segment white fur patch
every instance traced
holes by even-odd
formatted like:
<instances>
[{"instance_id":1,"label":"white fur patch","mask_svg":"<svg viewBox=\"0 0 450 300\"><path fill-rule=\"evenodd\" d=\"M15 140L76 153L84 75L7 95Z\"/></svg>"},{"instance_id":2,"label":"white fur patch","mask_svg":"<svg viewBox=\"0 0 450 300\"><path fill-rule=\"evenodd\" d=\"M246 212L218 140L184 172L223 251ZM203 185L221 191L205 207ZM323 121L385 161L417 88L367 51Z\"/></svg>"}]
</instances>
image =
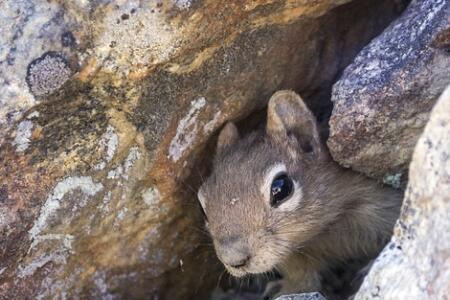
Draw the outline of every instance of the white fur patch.
<instances>
[{"instance_id":1,"label":"white fur patch","mask_svg":"<svg viewBox=\"0 0 450 300\"><path fill-rule=\"evenodd\" d=\"M279 163L272 166L266 173L263 184L260 191L268 203L270 203L270 192L272 183L275 177L279 174L287 171L286 167L283 163ZM298 182L293 180L294 186L294 194L286 201L281 204L277 209L283 211L291 211L297 208L300 203L302 199L303 195L302 189Z\"/></svg>"}]
</instances>

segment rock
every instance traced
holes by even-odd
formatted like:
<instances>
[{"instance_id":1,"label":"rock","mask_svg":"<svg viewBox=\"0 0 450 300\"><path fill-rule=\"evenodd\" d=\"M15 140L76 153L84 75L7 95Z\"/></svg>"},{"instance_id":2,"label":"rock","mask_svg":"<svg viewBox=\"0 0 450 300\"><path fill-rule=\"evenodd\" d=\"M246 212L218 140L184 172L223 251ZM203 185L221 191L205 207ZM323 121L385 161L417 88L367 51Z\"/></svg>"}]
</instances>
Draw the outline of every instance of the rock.
<instances>
[{"instance_id":1,"label":"rock","mask_svg":"<svg viewBox=\"0 0 450 300\"><path fill-rule=\"evenodd\" d=\"M355 299L445 299L450 293L450 257L449 253L450 245L450 183L450 86L440 98L431 113L430 119L415 148L409 172L409 181L400 218L395 227L393 238L376 260L369 274L365 280Z\"/></svg>"},{"instance_id":2,"label":"rock","mask_svg":"<svg viewBox=\"0 0 450 300\"><path fill-rule=\"evenodd\" d=\"M197 1L65 1L0 1L0 299L58 298L119 299L203 299L217 283L219 265L203 236L201 215L194 193L211 157L207 145L219 127L228 120L241 119L264 105L274 91L283 88L296 89L313 103L321 104L314 95L328 92L335 77L364 45L384 28L402 10L401 2L379 1L320 0L310 4L303 1L243 1L238 5L233 2Z\"/></svg>"},{"instance_id":3,"label":"rock","mask_svg":"<svg viewBox=\"0 0 450 300\"><path fill-rule=\"evenodd\" d=\"M320 294L321 293L315 292L313 293L307 293L292 295L287 295L279 297L275 300L325 300L327 299Z\"/></svg>"},{"instance_id":4,"label":"rock","mask_svg":"<svg viewBox=\"0 0 450 300\"><path fill-rule=\"evenodd\" d=\"M255 290L257 291L244 291L246 292L239 291L241 292L234 290L236 289L228 289L225 291L220 288L216 288L212 293L209 299L210 300L259 300L262 298L261 295L261 291Z\"/></svg>"},{"instance_id":5,"label":"rock","mask_svg":"<svg viewBox=\"0 0 450 300\"><path fill-rule=\"evenodd\" d=\"M450 16L450 2L446 0L433 0L417 1L413 0L402 16L393 22L387 29L360 52L353 63L347 67L342 76L333 88L332 99L334 106L330 122L330 135L328 143L333 158L342 165L364 173L372 177L378 178L397 187L406 183L406 173L414 146L428 119L430 110L443 90L450 82L450 56L449 52L450 34L448 23Z\"/></svg>"}]
</instances>

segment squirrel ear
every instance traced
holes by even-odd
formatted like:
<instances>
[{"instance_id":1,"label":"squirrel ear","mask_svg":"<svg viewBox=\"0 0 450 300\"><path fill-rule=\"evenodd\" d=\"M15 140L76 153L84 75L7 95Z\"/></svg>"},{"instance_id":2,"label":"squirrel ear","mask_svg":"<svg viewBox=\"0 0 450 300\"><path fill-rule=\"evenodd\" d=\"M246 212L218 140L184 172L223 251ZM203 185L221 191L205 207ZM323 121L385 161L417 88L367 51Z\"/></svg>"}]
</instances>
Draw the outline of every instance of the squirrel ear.
<instances>
[{"instance_id":1,"label":"squirrel ear","mask_svg":"<svg viewBox=\"0 0 450 300\"><path fill-rule=\"evenodd\" d=\"M217 152L219 153L226 149L228 147L234 144L238 141L239 137L239 134L237 128L234 123L230 122L228 122L223 128L219 134L217 144Z\"/></svg>"},{"instance_id":2,"label":"squirrel ear","mask_svg":"<svg viewBox=\"0 0 450 300\"><path fill-rule=\"evenodd\" d=\"M281 142L285 141L292 137L296 138L301 148L304 153L312 153L319 155L321 151L321 146L319 134L317 127L315 118L299 95L292 91L286 90L276 92L270 99L268 106L267 125L266 132L271 138Z\"/></svg>"}]
</instances>

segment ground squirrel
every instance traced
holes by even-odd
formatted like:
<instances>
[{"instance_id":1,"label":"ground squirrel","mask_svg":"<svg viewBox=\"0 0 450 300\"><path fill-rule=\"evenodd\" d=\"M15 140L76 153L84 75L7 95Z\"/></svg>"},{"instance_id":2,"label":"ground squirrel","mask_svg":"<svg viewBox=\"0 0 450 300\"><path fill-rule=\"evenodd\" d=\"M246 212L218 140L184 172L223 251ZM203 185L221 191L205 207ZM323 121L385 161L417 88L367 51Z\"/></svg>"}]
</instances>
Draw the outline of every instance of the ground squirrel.
<instances>
[{"instance_id":1,"label":"ground squirrel","mask_svg":"<svg viewBox=\"0 0 450 300\"><path fill-rule=\"evenodd\" d=\"M283 276L282 293L319 291L321 287L321 273L334 264L353 258L373 258L390 238L393 226L400 210L402 193L378 183L360 174L341 167L331 159L325 146L320 140L315 118L298 95L291 91L278 91L269 99L266 130L252 133L241 139L234 123L227 123L219 134L216 153L211 174L200 187L198 197L206 217L206 226L212 238L217 256L231 274L237 277L268 272L276 268Z\"/></svg>"}]
</instances>

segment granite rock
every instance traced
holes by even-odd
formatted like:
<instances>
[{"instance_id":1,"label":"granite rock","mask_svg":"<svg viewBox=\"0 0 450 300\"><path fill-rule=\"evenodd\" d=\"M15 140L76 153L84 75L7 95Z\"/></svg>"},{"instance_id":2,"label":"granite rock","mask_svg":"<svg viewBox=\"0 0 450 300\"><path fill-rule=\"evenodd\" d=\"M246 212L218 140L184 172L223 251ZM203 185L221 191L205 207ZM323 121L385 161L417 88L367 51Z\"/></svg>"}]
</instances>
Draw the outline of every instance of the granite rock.
<instances>
[{"instance_id":1,"label":"granite rock","mask_svg":"<svg viewBox=\"0 0 450 300\"><path fill-rule=\"evenodd\" d=\"M290 295L285 295L277 298L276 300L326 300L326 298L319 293L318 292L315 292L311 293L296 294Z\"/></svg>"},{"instance_id":2,"label":"granite rock","mask_svg":"<svg viewBox=\"0 0 450 300\"><path fill-rule=\"evenodd\" d=\"M409 181L400 218L395 226L393 238L378 257L355 298L356 300L365 299L446 299L450 293L450 230L450 170L450 86L440 98L431 113L430 119L416 145L409 171Z\"/></svg>"},{"instance_id":3,"label":"granite rock","mask_svg":"<svg viewBox=\"0 0 450 300\"><path fill-rule=\"evenodd\" d=\"M429 113L439 96L450 82L450 56L449 52L450 40L450 2L446 0L413 0L400 18L394 21L387 29L360 52L351 65L347 67L342 76L333 88L332 99L334 106L330 122L330 135L328 143L333 158L342 165L364 173L397 187L404 186L407 180L407 170L414 146L429 117Z\"/></svg>"}]
</instances>

